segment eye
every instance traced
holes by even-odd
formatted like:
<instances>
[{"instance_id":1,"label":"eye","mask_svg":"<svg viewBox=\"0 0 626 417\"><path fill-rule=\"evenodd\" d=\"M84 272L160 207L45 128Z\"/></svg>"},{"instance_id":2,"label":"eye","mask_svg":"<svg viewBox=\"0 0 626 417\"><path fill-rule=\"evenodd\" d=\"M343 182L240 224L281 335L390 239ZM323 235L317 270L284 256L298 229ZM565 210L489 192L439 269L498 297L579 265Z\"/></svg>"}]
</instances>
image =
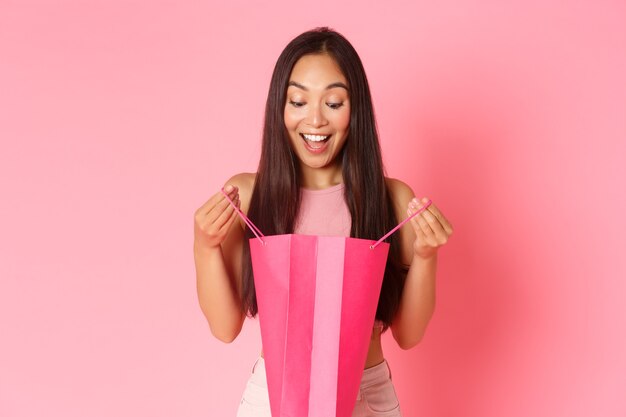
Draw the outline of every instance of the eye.
<instances>
[{"instance_id":1,"label":"eye","mask_svg":"<svg viewBox=\"0 0 626 417\"><path fill-rule=\"evenodd\" d=\"M343 106L343 103L327 103L328 106L333 109L338 109Z\"/></svg>"},{"instance_id":2,"label":"eye","mask_svg":"<svg viewBox=\"0 0 626 417\"><path fill-rule=\"evenodd\" d=\"M291 100L288 102L295 107L300 107L304 105L306 103L300 102L298 102Z\"/></svg>"}]
</instances>

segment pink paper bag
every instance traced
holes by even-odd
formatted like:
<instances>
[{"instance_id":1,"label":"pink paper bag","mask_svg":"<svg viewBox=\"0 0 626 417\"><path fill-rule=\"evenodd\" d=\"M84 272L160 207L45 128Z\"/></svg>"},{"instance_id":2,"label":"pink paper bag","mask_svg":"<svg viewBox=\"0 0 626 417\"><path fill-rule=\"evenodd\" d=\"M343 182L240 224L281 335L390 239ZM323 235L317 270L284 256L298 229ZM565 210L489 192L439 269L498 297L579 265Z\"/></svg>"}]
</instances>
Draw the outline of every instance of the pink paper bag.
<instances>
[{"instance_id":1,"label":"pink paper bag","mask_svg":"<svg viewBox=\"0 0 626 417\"><path fill-rule=\"evenodd\" d=\"M249 240L272 417L351 417L354 408L367 355L390 244L382 241L406 222L430 205L430 200L422 209L405 220L377 241L348 237L289 234L266 236L233 204L239 214L257 237Z\"/></svg>"},{"instance_id":2,"label":"pink paper bag","mask_svg":"<svg viewBox=\"0 0 626 417\"><path fill-rule=\"evenodd\" d=\"M330 237L289 234L264 237L265 245L257 238L249 240L251 253L272 415L279 416L351 416L367 354L386 263L389 244L385 243L374 250L369 249L375 241L341 237Z\"/></svg>"}]
</instances>

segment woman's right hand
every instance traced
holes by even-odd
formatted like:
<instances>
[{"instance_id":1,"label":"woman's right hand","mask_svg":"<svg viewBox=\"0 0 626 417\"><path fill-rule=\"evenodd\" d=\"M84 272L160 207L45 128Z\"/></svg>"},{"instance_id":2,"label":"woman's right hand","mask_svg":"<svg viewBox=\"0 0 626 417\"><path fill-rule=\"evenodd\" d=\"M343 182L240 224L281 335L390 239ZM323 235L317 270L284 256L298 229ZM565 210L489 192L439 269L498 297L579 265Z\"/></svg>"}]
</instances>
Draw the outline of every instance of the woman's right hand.
<instances>
[{"instance_id":1,"label":"woman's right hand","mask_svg":"<svg viewBox=\"0 0 626 417\"><path fill-rule=\"evenodd\" d=\"M215 194L194 213L194 246L199 249L212 249L220 246L225 239L232 224L236 219L238 215L221 190ZM224 190L239 209L240 203L237 186L225 185Z\"/></svg>"}]
</instances>

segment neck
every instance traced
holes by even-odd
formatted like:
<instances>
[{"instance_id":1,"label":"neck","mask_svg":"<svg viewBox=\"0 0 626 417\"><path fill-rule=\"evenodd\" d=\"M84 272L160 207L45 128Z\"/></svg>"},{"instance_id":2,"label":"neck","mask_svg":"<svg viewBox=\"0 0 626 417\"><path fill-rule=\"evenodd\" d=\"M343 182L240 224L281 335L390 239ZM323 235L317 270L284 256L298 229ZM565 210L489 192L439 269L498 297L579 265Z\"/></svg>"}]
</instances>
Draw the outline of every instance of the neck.
<instances>
[{"instance_id":1,"label":"neck","mask_svg":"<svg viewBox=\"0 0 626 417\"><path fill-rule=\"evenodd\" d=\"M343 182L342 169L340 164L331 165L320 168L313 168L300 163L301 187L309 189L321 189L328 188Z\"/></svg>"}]
</instances>

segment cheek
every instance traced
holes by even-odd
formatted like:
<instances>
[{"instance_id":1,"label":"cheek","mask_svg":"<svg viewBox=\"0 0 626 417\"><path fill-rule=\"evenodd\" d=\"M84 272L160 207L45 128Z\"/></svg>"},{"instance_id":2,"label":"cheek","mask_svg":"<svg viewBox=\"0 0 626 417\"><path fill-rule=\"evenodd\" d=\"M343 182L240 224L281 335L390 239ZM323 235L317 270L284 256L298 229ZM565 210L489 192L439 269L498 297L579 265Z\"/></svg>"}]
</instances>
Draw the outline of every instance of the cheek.
<instances>
[{"instance_id":1,"label":"cheek","mask_svg":"<svg viewBox=\"0 0 626 417\"><path fill-rule=\"evenodd\" d=\"M338 130L347 130L349 126L350 118L350 113L349 109L345 109L347 110L336 116L338 117L335 120L335 125Z\"/></svg>"},{"instance_id":2,"label":"cheek","mask_svg":"<svg viewBox=\"0 0 626 417\"><path fill-rule=\"evenodd\" d=\"M289 130L294 129L298 126L299 118L294 114L286 109L285 108L284 115L284 119L285 125Z\"/></svg>"}]
</instances>

